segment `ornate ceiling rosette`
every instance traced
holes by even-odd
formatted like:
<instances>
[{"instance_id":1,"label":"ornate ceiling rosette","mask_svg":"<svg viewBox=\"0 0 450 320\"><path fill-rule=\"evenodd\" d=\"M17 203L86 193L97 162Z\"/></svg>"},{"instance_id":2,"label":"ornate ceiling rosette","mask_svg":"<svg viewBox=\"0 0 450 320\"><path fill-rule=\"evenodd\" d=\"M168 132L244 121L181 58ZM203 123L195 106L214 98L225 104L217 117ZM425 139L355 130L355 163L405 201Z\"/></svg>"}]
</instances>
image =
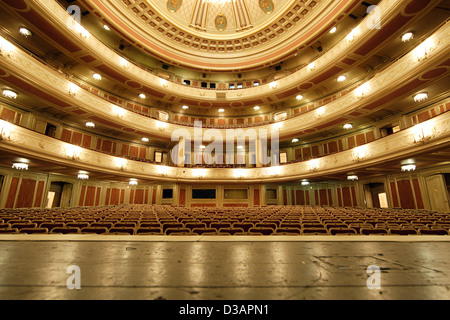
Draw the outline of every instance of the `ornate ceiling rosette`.
<instances>
[{"instance_id":1,"label":"ornate ceiling rosette","mask_svg":"<svg viewBox=\"0 0 450 320\"><path fill-rule=\"evenodd\" d=\"M99 16L112 25L129 39L134 45L168 63L206 71L233 71L254 69L271 65L289 57L301 48L309 45L335 24L346 16L351 9L361 1L355 0L180 0L123 0L119 1L107 0L82 0Z\"/></svg>"}]
</instances>

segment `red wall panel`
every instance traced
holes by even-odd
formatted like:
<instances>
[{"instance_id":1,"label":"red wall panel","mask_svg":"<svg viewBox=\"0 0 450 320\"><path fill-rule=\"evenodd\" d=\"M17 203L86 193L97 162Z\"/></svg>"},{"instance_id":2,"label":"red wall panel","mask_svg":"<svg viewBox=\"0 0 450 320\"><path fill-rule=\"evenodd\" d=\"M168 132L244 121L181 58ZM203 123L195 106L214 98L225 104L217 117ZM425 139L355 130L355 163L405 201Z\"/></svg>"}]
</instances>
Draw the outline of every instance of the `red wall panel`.
<instances>
[{"instance_id":1,"label":"red wall panel","mask_svg":"<svg viewBox=\"0 0 450 320\"><path fill-rule=\"evenodd\" d=\"M327 190L325 189L320 189L319 191L320 201L320 205L328 205L327 192Z\"/></svg>"},{"instance_id":2,"label":"red wall panel","mask_svg":"<svg viewBox=\"0 0 450 320\"><path fill-rule=\"evenodd\" d=\"M110 205L118 205L119 203L119 194L120 190L116 188L112 188L111 192Z\"/></svg>"},{"instance_id":3,"label":"red wall panel","mask_svg":"<svg viewBox=\"0 0 450 320\"><path fill-rule=\"evenodd\" d=\"M400 199L401 208L406 209L415 209L415 206L414 197L410 181L408 180L400 180L402 181L397 181L398 190Z\"/></svg>"},{"instance_id":4,"label":"red wall panel","mask_svg":"<svg viewBox=\"0 0 450 320\"><path fill-rule=\"evenodd\" d=\"M33 199L37 181L36 180L28 179L22 179L18 195L16 202L16 208L31 208L33 204Z\"/></svg>"},{"instance_id":5,"label":"red wall panel","mask_svg":"<svg viewBox=\"0 0 450 320\"><path fill-rule=\"evenodd\" d=\"M110 201L110 193L111 189L109 188L107 188L105 201L105 205L109 205Z\"/></svg>"},{"instance_id":6,"label":"red wall panel","mask_svg":"<svg viewBox=\"0 0 450 320\"><path fill-rule=\"evenodd\" d=\"M8 194L7 199L5 206L5 208L13 208L16 194L18 185L19 179L14 177L11 182Z\"/></svg>"},{"instance_id":7,"label":"red wall panel","mask_svg":"<svg viewBox=\"0 0 450 320\"><path fill-rule=\"evenodd\" d=\"M14 111L4 108L3 107L0 117L0 119L13 123L14 121L15 115L16 113Z\"/></svg>"},{"instance_id":8,"label":"red wall panel","mask_svg":"<svg viewBox=\"0 0 450 320\"><path fill-rule=\"evenodd\" d=\"M81 133L77 132L73 132L72 137L72 144L79 146L81 145L82 141L82 137L83 135Z\"/></svg>"},{"instance_id":9,"label":"red wall panel","mask_svg":"<svg viewBox=\"0 0 450 320\"><path fill-rule=\"evenodd\" d=\"M93 206L95 202L95 191L96 191L94 186L88 186L86 191L86 195L85 199L84 206Z\"/></svg>"},{"instance_id":10,"label":"red wall panel","mask_svg":"<svg viewBox=\"0 0 450 320\"><path fill-rule=\"evenodd\" d=\"M34 207L40 207L42 203L43 191L44 191L45 181L39 181L37 189L36 194L35 200Z\"/></svg>"},{"instance_id":11,"label":"red wall panel","mask_svg":"<svg viewBox=\"0 0 450 320\"><path fill-rule=\"evenodd\" d=\"M72 131L65 129L63 129L62 136L61 135L61 140L65 142L70 143L71 139L71 137Z\"/></svg>"},{"instance_id":12,"label":"red wall panel","mask_svg":"<svg viewBox=\"0 0 450 320\"><path fill-rule=\"evenodd\" d=\"M254 191L254 205L255 205L259 206L260 204L260 190L259 188L255 188Z\"/></svg>"},{"instance_id":13,"label":"red wall panel","mask_svg":"<svg viewBox=\"0 0 450 320\"><path fill-rule=\"evenodd\" d=\"M304 191L302 190L296 190L296 204L299 205L305 205L305 200Z\"/></svg>"},{"instance_id":14,"label":"red wall panel","mask_svg":"<svg viewBox=\"0 0 450 320\"><path fill-rule=\"evenodd\" d=\"M95 204L97 206L99 206L101 194L101 187L97 187L96 195L96 199Z\"/></svg>"},{"instance_id":15,"label":"red wall panel","mask_svg":"<svg viewBox=\"0 0 450 320\"><path fill-rule=\"evenodd\" d=\"M92 137L88 135L84 135L83 138L82 147L86 148L90 148L91 146Z\"/></svg>"},{"instance_id":16,"label":"red wall panel","mask_svg":"<svg viewBox=\"0 0 450 320\"><path fill-rule=\"evenodd\" d=\"M352 196L353 206L358 206L358 204L356 194L356 190L354 186L352 186L351 189Z\"/></svg>"},{"instance_id":17,"label":"red wall panel","mask_svg":"<svg viewBox=\"0 0 450 320\"><path fill-rule=\"evenodd\" d=\"M135 199L134 203L137 204L143 204L144 202L144 190L142 189L138 189L137 191L136 189L135 195Z\"/></svg>"},{"instance_id":18,"label":"red wall panel","mask_svg":"<svg viewBox=\"0 0 450 320\"><path fill-rule=\"evenodd\" d=\"M390 184L391 192L393 203L393 207L397 208L400 207L398 200L397 194L397 190L395 182L391 182Z\"/></svg>"},{"instance_id":19,"label":"red wall panel","mask_svg":"<svg viewBox=\"0 0 450 320\"><path fill-rule=\"evenodd\" d=\"M82 186L80 194L79 203L78 205L81 206L83 206L84 201L85 197L85 193L86 187L84 186Z\"/></svg>"},{"instance_id":20,"label":"red wall panel","mask_svg":"<svg viewBox=\"0 0 450 320\"><path fill-rule=\"evenodd\" d=\"M343 206L346 206L351 207L352 205L352 201L350 192L350 188L348 187L342 187L342 194L343 202Z\"/></svg>"},{"instance_id":21,"label":"red wall panel","mask_svg":"<svg viewBox=\"0 0 450 320\"><path fill-rule=\"evenodd\" d=\"M419 179L414 179L413 182L414 191L416 198L417 205L417 209L424 209L424 206L421 191L420 186L418 180Z\"/></svg>"},{"instance_id":22,"label":"red wall panel","mask_svg":"<svg viewBox=\"0 0 450 320\"><path fill-rule=\"evenodd\" d=\"M120 195L120 204L124 204L125 192L124 188L123 190L122 188Z\"/></svg>"},{"instance_id":23,"label":"red wall panel","mask_svg":"<svg viewBox=\"0 0 450 320\"><path fill-rule=\"evenodd\" d=\"M180 189L179 201L179 205L181 206L185 206L186 200L186 189Z\"/></svg>"}]
</instances>

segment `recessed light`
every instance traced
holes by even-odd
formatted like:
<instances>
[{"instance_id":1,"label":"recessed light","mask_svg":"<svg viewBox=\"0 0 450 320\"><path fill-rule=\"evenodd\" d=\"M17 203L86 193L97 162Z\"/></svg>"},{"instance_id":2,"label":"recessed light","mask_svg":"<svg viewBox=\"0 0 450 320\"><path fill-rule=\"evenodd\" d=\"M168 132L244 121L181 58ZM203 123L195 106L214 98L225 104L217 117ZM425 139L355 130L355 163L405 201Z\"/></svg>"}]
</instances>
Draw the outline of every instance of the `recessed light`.
<instances>
[{"instance_id":1,"label":"recessed light","mask_svg":"<svg viewBox=\"0 0 450 320\"><path fill-rule=\"evenodd\" d=\"M258 110L261 108L258 106L254 106L253 108L254 110Z\"/></svg>"},{"instance_id":2,"label":"recessed light","mask_svg":"<svg viewBox=\"0 0 450 320\"><path fill-rule=\"evenodd\" d=\"M294 138L293 140L292 138L292 143L296 143L300 140L298 138Z\"/></svg>"},{"instance_id":3,"label":"recessed light","mask_svg":"<svg viewBox=\"0 0 450 320\"><path fill-rule=\"evenodd\" d=\"M139 98L142 99L146 99L146 95L142 93L140 95L139 93Z\"/></svg>"},{"instance_id":4,"label":"recessed light","mask_svg":"<svg viewBox=\"0 0 450 320\"><path fill-rule=\"evenodd\" d=\"M346 124L345 125L344 123L343 128L349 130L347 129L352 129L353 127L353 125L349 123Z\"/></svg>"},{"instance_id":5,"label":"recessed light","mask_svg":"<svg viewBox=\"0 0 450 320\"><path fill-rule=\"evenodd\" d=\"M6 98L16 99L18 94L13 91L6 89L4 90L3 91L3 96L8 97Z\"/></svg>"},{"instance_id":6,"label":"recessed light","mask_svg":"<svg viewBox=\"0 0 450 320\"><path fill-rule=\"evenodd\" d=\"M28 164L24 163L13 163L12 168L19 170L28 170Z\"/></svg>"},{"instance_id":7,"label":"recessed light","mask_svg":"<svg viewBox=\"0 0 450 320\"><path fill-rule=\"evenodd\" d=\"M405 42L409 41L414 38L414 36L413 32L408 32L404 34L403 34L401 39L404 43Z\"/></svg>"},{"instance_id":8,"label":"recessed light","mask_svg":"<svg viewBox=\"0 0 450 320\"><path fill-rule=\"evenodd\" d=\"M345 75L342 75L338 77L337 80L338 82L342 82L346 80L347 79Z\"/></svg>"},{"instance_id":9,"label":"recessed light","mask_svg":"<svg viewBox=\"0 0 450 320\"><path fill-rule=\"evenodd\" d=\"M297 95L296 97L296 101L297 100L299 101L303 99L303 96L301 95Z\"/></svg>"},{"instance_id":10,"label":"recessed light","mask_svg":"<svg viewBox=\"0 0 450 320\"><path fill-rule=\"evenodd\" d=\"M102 76L100 74L94 73L93 76L94 79L99 81L102 80Z\"/></svg>"},{"instance_id":11,"label":"recessed light","mask_svg":"<svg viewBox=\"0 0 450 320\"><path fill-rule=\"evenodd\" d=\"M409 165L403 165L401 168L402 171L414 171L416 169L416 165L412 164L407 164Z\"/></svg>"},{"instance_id":12,"label":"recessed light","mask_svg":"<svg viewBox=\"0 0 450 320\"><path fill-rule=\"evenodd\" d=\"M426 93L420 93L414 96L414 101L416 102L420 102L425 100L428 99L428 94Z\"/></svg>"},{"instance_id":13,"label":"recessed light","mask_svg":"<svg viewBox=\"0 0 450 320\"><path fill-rule=\"evenodd\" d=\"M86 173L79 173L77 177L78 179L83 180L87 180L89 179L89 175Z\"/></svg>"},{"instance_id":14,"label":"recessed light","mask_svg":"<svg viewBox=\"0 0 450 320\"><path fill-rule=\"evenodd\" d=\"M26 28L22 27L20 29L19 27L19 32L22 36L26 37L26 38L31 36L32 35L31 31Z\"/></svg>"},{"instance_id":15,"label":"recessed light","mask_svg":"<svg viewBox=\"0 0 450 320\"><path fill-rule=\"evenodd\" d=\"M141 140L144 142L149 142L149 138L145 137L144 136Z\"/></svg>"}]
</instances>

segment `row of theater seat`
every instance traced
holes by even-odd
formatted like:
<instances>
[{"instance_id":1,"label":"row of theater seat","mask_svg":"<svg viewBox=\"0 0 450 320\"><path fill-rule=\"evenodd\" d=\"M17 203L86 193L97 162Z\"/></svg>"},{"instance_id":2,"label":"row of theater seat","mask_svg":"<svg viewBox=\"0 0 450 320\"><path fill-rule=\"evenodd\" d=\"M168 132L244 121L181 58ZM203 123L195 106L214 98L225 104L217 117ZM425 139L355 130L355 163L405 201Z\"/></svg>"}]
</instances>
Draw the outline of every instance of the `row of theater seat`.
<instances>
[{"instance_id":1,"label":"row of theater seat","mask_svg":"<svg viewBox=\"0 0 450 320\"><path fill-rule=\"evenodd\" d=\"M88 208L52 209L0 209L0 234L8 233L92 234L158 235L324 235L448 235L450 230L450 214L442 213L422 210L341 208L320 206L267 206L248 208L190 208L170 206L144 205L123 205Z\"/></svg>"}]
</instances>

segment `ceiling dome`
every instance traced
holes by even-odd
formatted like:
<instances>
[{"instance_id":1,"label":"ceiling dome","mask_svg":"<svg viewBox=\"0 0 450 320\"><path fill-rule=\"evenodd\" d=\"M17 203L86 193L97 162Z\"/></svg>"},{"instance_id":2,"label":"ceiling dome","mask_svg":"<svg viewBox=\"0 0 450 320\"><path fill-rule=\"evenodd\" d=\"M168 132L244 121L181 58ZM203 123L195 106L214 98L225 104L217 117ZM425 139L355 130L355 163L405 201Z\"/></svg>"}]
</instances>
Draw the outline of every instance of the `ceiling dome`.
<instances>
[{"instance_id":1,"label":"ceiling dome","mask_svg":"<svg viewBox=\"0 0 450 320\"><path fill-rule=\"evenodd\" d=\"M171 64L185 66L206 71L215 71L252 69L270 65L288 57L302 47L309 45L328 29L339 21L359 1L351 0L177 0L162 0L154 1L146 0L98 1L92 0L89 5L94 6L97 14L107 21L123 34L136 46Z\"/></svg>"}]
</instances>

